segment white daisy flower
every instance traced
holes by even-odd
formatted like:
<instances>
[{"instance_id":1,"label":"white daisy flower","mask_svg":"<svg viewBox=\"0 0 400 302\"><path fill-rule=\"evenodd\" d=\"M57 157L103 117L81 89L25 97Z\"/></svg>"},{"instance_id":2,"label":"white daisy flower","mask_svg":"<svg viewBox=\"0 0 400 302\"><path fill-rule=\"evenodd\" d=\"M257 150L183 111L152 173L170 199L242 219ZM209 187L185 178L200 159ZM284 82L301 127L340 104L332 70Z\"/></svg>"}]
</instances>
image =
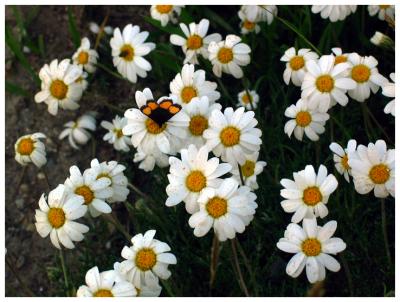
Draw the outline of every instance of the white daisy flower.
<instances>
[{"instance_id":1,"label":"white daisy flower","mask_svg":"<svg viewBox=\"0 0 400 302\"><path fill-rule=\"evenodd\" d=\"M122 280L118 280L118 274L113 270L105 271L100 273L97 266L96 266L87 271L85 278L86 285L81 285L77 292L77 297L134 297L137 293L135 287L130 283L126 281Z\"/></svg>"},{"instance_id":2,"label":"white daisy flower","mask_svg":"<svg viewBox=\"0 0 400 302\"><path fill-rule=\"evenodd\" d=\"M348 98L346 94L347 91L356 87L355 81L347 77L345 73L349 68L349 63L346 62L335 65L335 57L332 55L323 55L318 61L318 62L311 60L306 63L307 71L304 77L301 88L302 92L301 97L304 99L309 99L310 106L314 107L318 106L320 111L326 112L330 108L336 104L336 102L343 106L345 106L348 102Z\"/></svg>"},{"instance_id":3,"label":"white daisy flower","mask_svg":"<svg viewBox=\"0 0 400 302\"><path fill-rule=\"evenodd\" d=\"M284 131L290 138L293 132L297 140L302 141L304 133L310 140L315 141L319 140L319 134L325 133L325 124L329 117L328 113L319 111L319 108L312 109L310 105L308 100L299 99L295 105L293 104L285 110L285 116L291 118L284 126Z\"/></svg>"},{"instance_id":4,"label":"white daisy flower","mask_svg":"<svg viewBox=\"0 0 400 302\"><path fill-rule=\"evenodd\" d=\"M382 89L382 93L383 95L394 99L392 100L385 106L384 111L387 114L391 113L394 117L395 115L395 73L391 73L390 75L390 79L391 79L393 83L389 82L383 84Z\"/></svg>"},{"instance_id":5,"label":"white daisy flower","mask_svg":"<svg viewBox=\"0 0 400 302\"><path fill-rule=\"evenodd\" d=\"M189 24L189 27L183 23L180 23L180 27L183 32L184 37L174 34L170 35L170 42L174 45L181 46L182 50L186 57L183 63L186 64L186 63L199 64L197 57L200 53L206 60L209 55L208 51L208 47L211 42L219 42L222 38L220 34L216 33L208 35L207 34L209 27L209 20L203 19L197 24L193 22Z\"/></svg>"},{"instance_id":6,"label":"white daisy flower","mask_svg":"<svg viewBox=\"0 0 400 302\"><path fill-rule=\"evenodd\" d=\"M355 151L357 147L357 142L353 139L348 141L347 147L344 149L338 144L334 142L330 144L329 149L334 153L333 158L335 163L335 167L339 174L344 175L345 178L347 182L351 182L349 176L351 176L351 169L348 162L349 158L349 154Z\"/></svg>"},{"instance_id":7,"label":"white daisy flower","mask_svg":"<svg viewBox=\"0 0 400 302\"><path fill-rule=\"evenodd\" d=\"M120 151L128 152L130 150L129 146L132 145L131 140L129 136L124 135L122 131L123 127L127 125L128 121L125 117L121 117L116 115L112 122L104 121L101 122L101 126L109 131L109 132L104 135L103 140L108 142L113 145L115 150Z\"/></svg>"},{"instance_id":8,"label":"white daisy flower","mask_svg":"<svg viewBox=\"0 0 400 302\"><path fill-rule=\"evenodd\" d=\"M168 176L169 183L166 189L168 197L165 204L170 207L178 204L183 201L185 205L187 212L191 214L199 210L199 206L197 201L201 193L208 187L218 187L222 181L220 177L229 172L232 168L231 164L223 163L219 163L219 159L215 157L208 160L208 155L209 151L206 145L198 149L197 149L195 145L189 145L187 149L183 149L180 151L181 155L181 160L172 156L169 158L170 168Z\"/></svg>"},{"instance_id":9,"label":"white daisy flower","mask_svg":"<svg viewBox=\"0 0 400 302\"><path fill-rule=\"evenodd\" d=\"M271 24L275 16L277 15L278 9L276 5L243 5L241 9L242 9L248 19L249 20L255 22L266 22L269 24Z\"/></svg>"},{"instance_id":10,"label":"white daisy flower","mask_svg":"<svg viewBox=\"0 0 400 302\"><path fill-rule=\"evenodd\" d=\"M37 133L25 135L19 138L16 142L14 147L15 149L15 160L20 164L24 166L28 163L32 162L39 168L40 168L47 163L45 146L43 142L40 141L40 139L44 139L47 137L42 133Z\"/></svg>"},{"instance_id":11,"label":"white daisy flower","mask_svg":"<svg viewBox=\"0 0 400 302\"><path fill-rule=\"evenodd\" d=\"M73 165L69 170L71 175L66 180L64 184L70 196L80 196L84 198L84 204L87 205L89 211L92 217L96 217L104 213L111 213L112 209L105 201L107 198L111 198L113 195L113 190L111 186L111 179L107 177L102 177L98 179L95 169L86 169L82 175L78 167Z\"/></svg>"},{"instance_id":12,"label":"white daisy flower","mask_svg":"<svg viewBox=\"0 0 400 302\"><path fill-rule=\"evenodd\" d=\"M82 91L85 91L87 89L88 85L87 76L88 78L88 73L84 71L83 71L81 76L78 78L77 78L75 82L81 85ZM82 67L79 68L83 69Z\"/></svg>"},{"instance_id":13,"label":"white daisy flower","mask_svg":"<svg viewBox=\"0 0 400 302\"><path fill-rule=\"evenodd\" d=\"M394 20L395 16L395 6L393 5L368 5L368 11L370 16L373 16L377 15L380 20L386 20L386 16L387 17L391 19Z\"/></svg>"},{"instance_id":14,"label":"white daisy flower","mask_svg":"<svg viewBox=\"0 0 400 302\"><path fill-rule=\"evenodd\" d=\"M244 112L246 108L240 107L234 111L231 107L227 107L222 114L221 110L213 110L209 119L209 128L204 131L203 136L207 141L206 145L217 157L221 157L223 161L233 164L246 162L245 154L251 154L259 150L262 143L261 138L262 133L260 129L254 127L259 123L254 117L254 112L250 111Z\"/></svg>"},{"instance_id":15,"label":"white daisy flower","mask_svg":"<svg viewBox=\"0 0 400 302\"><path fill-rule=\"evenodd\" d=\"M369 142L368 147L362 145L358 145L357 150L349 154L349 164L352 170L353 181L355 186L356 191L360 194L366 194L373 190L374 190L374 195L379 198L386 198L389 194L395 198L395 149L388 149L384 140L379 140L374 144Z\"/></svg>"},{"instance_id":16,"label":"white daisy flower","mask_svg":"<svg viewBox=\"0 0 400 302\"><path fill-rule=\"evenodd\" d=\"M140 28L136 25L129 24L123 29L122 34L119 28L114 29L114 34L110 41L111 49L112 47L113 64L121 75L133 83L137 83L137 76L144 78L147 77L147 72L151 70L152 68L151 64L145 59L143 57L151 52L155 48L155 44L150 42L144 43L149 34L147 31L140 32Z\"/></svg>"},{"instance_id":17,"label":"white daisy flower","mask_svg":"<svg viewBox=\"0 0 400 302\"><path fill-rule=\"evenodd\" d=\"M363 57L356 53L351 53L348 57L348 61L351 65L350 73L350 77L356 82L356 86L348 91L349 96L359 102L363 102L370 97L370 90L375 94L379 89L379 88L389 81L380 74L377 68L378 62L373 56L369 56Z\"/></svg>"},{"instance_id":18,"label":"white daisy flower","mask_svg":"<svg viewBox=\"0 0 400 302\"><path fill-rule=\"evenodd\" d=\"M72 58L73 61L75 65L81 66L89 73L94 73L96 69L97 60L98 58L98 54L96 50L90 48L90 43L89 39L86 37L81 40L81 44L77 51L74 54Z\"/></svg>"},{"instance_id":19,"label":"white daisy flower","mask_svg":"<svg viewBox=\"0 0 400 302\"><path fill-rule=\"evenodd\" d=\"M93 22L90 22L89 24L89 28L92 33L97 34L100 32L100 27L97 23ZM109 26L105 26L102 31L109 35L111 35L113 32L113 27Z\"/></svg>"},{"instance_id":20,"label":"white daisy flower","mask_svg":"<svg viewBox=\"0 0 400 302\"><path fill-rule=\"evenodd\" d=\"M193 144L198 148L204 145L206 141L203 136L204 131L209 128L209 119L212 111L216 109L221 111L222 107L220 104L216 103L210 105L209 99L205 96L206 97L196 98L184 107L184 110L189 117L190 121L187 130L188 133L183 145L187 146Z\"/></svg>"},{"instance_id":21,"label":"white daisy flower","mask_svg":"<svg viewBox=\"0 0 400 302\"><path fill-rule=\"evenodd\" d=\"M169 165L168 156L160 151L158 148L154 148L152 152L150 153L145 153L142 149L141 145L140 144L137 148L133 161L136 163L140 162L139 167L141 169L147 172L149 172L153 170L155 166L156 165L161 168L165 168Z\"/></svg>"},{"instance_id":22,"label":"white daisy flower","mask_svg":"<svg viewBox=\"0 0 400 302\"><path fill-rule=\"evenodd\" d=\"M245 34L244 35L252 32L259 33L261 29L257 22L251 21L247 18L246 14L244 11L243 7L238 11L238 15L240 19L241 20L239 25L241 29L241 34Z\"/></svg>"},{"instance_id":23,"label":"white daisy flower","mask_svg":"<svg viewBox=\"0 0 400 302\"><path fill-rule=\"evenodd\" d=\"M335 58L334 65L336 65L342 63L347 62L349 53L343 53L342 49L338 47L336 47L331 49L332 51L332 56L333 54ZM350 69L350 66L349 67Z\"/></svg>"},{"instance_id":24,"label":"white daisy flower","mask_svg":"<svg viewBox=\"0 0 400 302\"><path fill-rule=\"evenodd\" d=\"M223 181L218 188L207 187L200 195L198 201L200 206L200 210L193 214L189 220L189 224L194 230L194 236L201 237L207 234L212 227L214 231L220 241L224 241L234 238L236 233L243 233L246 227L253 219L257 205L255 201L258 196L251 192L249 187L245 186L238 187L239 183L231 177Z\"/></svg>"},{"instance_id":25,"label":"white daisy flower","mask_svg":"<svg viewBox=\"0 0 400 302\"><path fill-rule=\"evenodd\" d=\"M170 91L172 96L173 94L176 98L178 103L184 107L191 102L191 100L197 97L200 98L204 96L208 97L210 104L212 104L220 98L220 93L216 90L218 85L214 82L206 81L205 78L205 70L199 70L195 71L195 66L191 64L185 64L182 69L181 73L178 73L175 77L170 83Z\"/></svg>"},{"instance_id":26,"label":"white daisy flower","mask_svg":"<svg viewBox=\"0 0 400 302\"><path fill-rule=\"evenodd\" d=\"M296 55L296 48L292 47L286 50L284 54L280 60L286 62L286 68L283 74L283 79L288 86L291 79L294 85L300 87L307 71L306 66L306 62L310 60L316 61L318 58L318 54L314 52L309 49L304 48L298 50Z\"/></svg>"},{"instance_id":27,"label":"white daisy flower","mask_svg":"<svg viewBox=\"0 0 400 302\"><path fill-rule=\"evenodd\" d=\"M283 179L279 182L285 188L280 191L280 195L286 199L281 202L282 209L288 213L294 213L291 220L292 222L297 223L306 218L318 217L325 218L328 214L328 209L326 206L330 195L336 190L338 183L334 175L332 174L328 174L327 168L323 165L319 165L318 173L316 174L312 165L307 165L305 170L293 173L294 181L289 179Z\"/></svg>"},{"instance_id":28,"label":"white daisy flower","mask_svg":"<svg viewBox=\"0 0 400 302\"><path fill-rule=\"evenodd\" d=\"M156 231L154 230L150 230L143 234L138 234L133 237L131 241L133 245L129 247L125 246L120 254L126 260L120 263L120 272L125 275L128 281L132 283L136 288L140 288L143 283L148 284L158 283L158 278L165 280L171 276L171 273L168 269L168 265L177 263L177 258L171 253L167 253L171 250L168 244L160 241L154 238Z\"/></svg>"},{"instance_id":29,"label":"white daisy flower","mask_svg":"<svg viewBox=\"0 0 400 302\"><path fill-rule=\"evenodd\" d=\"M285 252L295 254L288 263L286 267L286 273L293 278L297 278L302 272L305 267L307 278L310 283L324 280L326 272L325 268L333 272L338 272L340 269L340 263L333 257L330 254L334 255L346 249L346 245L341 238L336 237L332 237L337 228L337 221L330 221L321 227L317 225L316 218L312 219L304 219L302 227L294 223L288 225L284 234L284 237L279 240L276 247Z\"/></svg>"},{"instance_id":30,"label":"white daisy flower","mask_svg":"<svg viewBox=\"0 0 400 302\"><path fill-rule=\"evenodd\" d=\"M222 77L222 72L233 75L236 78L243 78L243 72L240 66L245 66L249 64L251 59L249 55L251 51L250 47L246 43L241 43L241 38L235 35L228 35L225 40L218 42L211 42L208 48L209 55L209 59L213 66L213 73L218 77Z\"/></svg>"},{"instance_id":31,"label":"white daisy flower","mask_svg":"<svg viewBox=\"0 0 400 302\"><path fill-rule=\"evenodd\" d=\"M41 80L41 91L35 95L35 102L39 103L43 102L48 105L48 112L53 115L57 115L59 107L63 109L71 110L75 110L79 108L78 102L81 98L83 92L82 85L75 81L82 76L82 69L75 65L70 63L70 59L65 59L60 62L60 64L57 59L51 62L50 65L46 64L42 67L39 73L39 77Z\"/></svg>"},{"instance_id":32,"label":"white daisy flower","mask_svg":"<svg viewBox=\"0 0 400 302\"><path fill-rule=\"evenodd\" d=\"M355 12L357 8L357 5L313 5L311 9L311 11L315 14L321 13L321 18L325 19L329 18L330 22L335 22L339 20L341 21L345 19L350 14Z\"/></svg>"},{"instance_id":33,"label":"white daisy flower","mask_svg":"<svg viewBox=\"0 0 400 302\"><path fill-rule=\"evenodd\" d=\"M68 140L70 145L75 149L79 149L78 144L83 145L87 143L92 136L88 130L95 131L96 129L96 120L93 115L89 113L90 114L85 114L80 117L75 121L71 121L64 124L65 129L60 133L59 138L61 140L68 136Z\"/></svg>"},{"instance_id":34,"label":"white daisy flower","mask_svg":"<svg viewBox=\"0 0 400 302\"><path fill-rule=\"evenodd\" d=\"M248 91L244 90L238 94L238 101L237 105L238 107L242 106L246 108L248 110L252 110L257 108L257 105L259 101L259 96L255 90L250 90Z\"/></svg>"},{"instance_id":35,"label":"white daisy flower","mask_svg":"<svg viewBox=\"0 0 400 302\"><path fill-rule=\"evenodd\" d=\"M126 201L129 191L127 187L128 185L128 180L126 176L125 176L123 172L126 168L125 166L115 161L111 161L99 163L98 159L93 159L91 162L91 168L94 172L96 176L96 179L100 179L104 177L109 179L111 182L110 186L113 191L113 195L105 200L110 203L118 202L122 202Z\"/></svg>"},{"instance_id":36,"label":"white daisy flower","mask_svg":"<svg viewBox=\"0 0 400 302\"><path fill-rule=\"evenodd\" d=\"M168 23L170 21L173 23L177 23L177 17L180 15L182 7L184 7L184 5L152 5L150 9L150 13L152 18L160 21L162 26L165 27Z\"/></svg>"},{"instance_id":37,"label":"white daisy flower","mask_svg":"<svg viewBox=\"0 0 400 302\"><path fill-rule=\"evenodd\" d=\"M39 201L39 207L41 208L36 210L35 219L35 227L41 237L44 238L50 234L50 238L52 243L56 248L61 249L60 242L65 248L72 249L75 247L73 241L77 242L83 240L84 238L83 234L89 231L89 228L85 225L74 221L85 215L87 208L82 197L80 196L67 196L67 191L64 185L59 184L57 188L51 191L48 196L47 201L43 193Z\"/></svg>"},{"instance_id":38,"label":"white daisy flower","mask_svg":"<svg viewBox=\"0 0 400 302\"><path fill-rule=\"evenodd\" d=\"M244 184L254 190L258 189L257 175L261 174L264 168L268 164L264 161L257 161L259 156L259 152L255 152L249 155L245 155L246 161L240 165L241 172L237 165L233 166L231 173L233 178L241 184L241 176L242 174Z\"/></svg>"},{"instance_id":39,"label":"white daisy flower","mask_svg":"<svg viewBox=\"0 0 400 302\"><path fill-rule=\"evenodd\" d=\"M186 129L189 123L189 118L183 110L174 115L173 117L161 125L154 121L139 110L140 109L132 108L125 111L125 116L128 120L128 124L123 127L123 134L131 136L131 140L134 147L136 148L140 145L145 154L156 154L155 148L158 148L162 153L169 154L176 154L180 147L180 143L179 139L186 139ZM148 100L153 100L153 96L150 89L146 88L142 91L136 91L135 97L138 108L140 108L145 105ZM163 97L156 101L159 103L166 99L170 99L174 102L176 102L175 96Z\"/></svg>"}]
</instances>

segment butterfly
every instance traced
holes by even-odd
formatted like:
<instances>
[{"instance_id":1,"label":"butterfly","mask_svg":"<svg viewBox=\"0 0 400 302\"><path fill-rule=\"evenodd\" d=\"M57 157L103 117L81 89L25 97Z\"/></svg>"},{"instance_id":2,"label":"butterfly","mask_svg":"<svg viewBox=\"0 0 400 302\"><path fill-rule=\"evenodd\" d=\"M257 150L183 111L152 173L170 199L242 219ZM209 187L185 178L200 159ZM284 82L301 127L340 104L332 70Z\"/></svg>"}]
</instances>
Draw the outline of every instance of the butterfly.
<instances>
[{"instance_id":1,"label":"butterfly","mask_svg":"<svg viewBox=\"0 0 400 302\"><path fill-rule=\"evenodd\" d=\"M178 104L174 104L170 99L166 99L158 103L153 100L146 101L146 105L144 105L140 108L141 112L157 123L159 127L163 127L161 126L170 119L183 108Z\"/></svg>"}]
</instances>

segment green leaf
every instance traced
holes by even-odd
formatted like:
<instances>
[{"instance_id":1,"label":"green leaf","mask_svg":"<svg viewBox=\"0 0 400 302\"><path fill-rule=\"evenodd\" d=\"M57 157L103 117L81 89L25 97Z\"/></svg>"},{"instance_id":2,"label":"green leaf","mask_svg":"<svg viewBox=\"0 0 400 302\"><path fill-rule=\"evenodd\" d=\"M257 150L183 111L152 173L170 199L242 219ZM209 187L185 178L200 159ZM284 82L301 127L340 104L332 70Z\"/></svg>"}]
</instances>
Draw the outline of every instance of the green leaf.
<instances>
[{"instance_id":1,"label":"green leaf","mask_svg":"<svg viewBox=\"0 0 400 302\"><path fill-rule=\"evenodd\" d=\"M229 32L234 33L238 32L226 21L226 20L216 13L209 8L208 8L205 6L201 6L201 10L204 15L212 22L214 22Z\"/></svg>"},{"instance_id":2,"label":"green leaf","mask_svg":"<svg viewBox=\"0 0 400 302\"><path fill-rule=\"evenodd\" d=\"M5 88L8 92L13 94L22 96L27 97L31 96L30 95L29 92L24 89L18 85L16 84L10 83L12 82L5 81Z\"/></svg>"},{"instance_id":3,"label":"green leaf","mask_svg":"<svg viewBox=\"0 0 400 302\"><path fill-rule=\"evenodd\" d=\"M79 32L76 25L75 18L71 10L71 7L68 7L68 25L69 31L71 35L74 46L77 48L80 46L80 42L81 40Z\"/></svg>"}]
</instances>

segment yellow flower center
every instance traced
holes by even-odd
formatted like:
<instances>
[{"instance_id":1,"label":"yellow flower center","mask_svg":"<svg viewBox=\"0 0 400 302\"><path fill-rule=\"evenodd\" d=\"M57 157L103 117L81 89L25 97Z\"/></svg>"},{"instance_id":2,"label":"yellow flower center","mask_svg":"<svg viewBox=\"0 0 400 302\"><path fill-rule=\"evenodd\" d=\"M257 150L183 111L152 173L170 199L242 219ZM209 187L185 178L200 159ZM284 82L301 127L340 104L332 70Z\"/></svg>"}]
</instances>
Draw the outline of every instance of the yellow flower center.
<instances>
[{"instance_id":1,"label":"yellow flower center","mask_svg":"<svg viewBox=\"0 0 400 302\"><path fill-rule=\"evenodd\" d=\"M61 80L53 80L50 86L50 92L53 97L59 100L61 100L65 98L67 94L68 90L68 86Z\"/></svg>"},{"instance_id":2,"label":"yellow flower center","mask_svg":"<svg viewBox=\"0 0 400 302\"><path fill-rule=\"evenodd\" d=\"M296 121L297 125L301 127L305 127L309 125L311 123L312 119L312 118L311 114L307 111L301 111L297 113L296 117Z\"/></svg>"},{"instance_id":3,"label":"yellow flower center","mask_svg":"<svg viewBox=\"0 0 400 302\"><path fill-rule=\"evenodd\" d=\"M348 163L348 156L346 153L341 159L341 163L344 169L349 170L350 168L349 164Z\"/></svg>"},{"instance_id":4,"label":"yellow flower center","mask_svg":"<svg viewBox=\"0 0 400 302\"><path fill-rule=\"evenodd\" d=\"M289 62L291 69L296 71L304 67L305 63L303 56L294 56Z\"/></svg>"},{"instance_id":5,"label":"yellow flower center","mask_svg":"<svg viewBox=\"0 0 400 302\"><path fill-rule=\"evenodd\" d=\"M218 197L214 197L210 199L209 200L206 205L206 209L210 216L211 216L216 219L226 214L227 212L227 202L225 199Z\"/></svg>"},{"instance_id":6,"label":"yellow flower center","mask_svg":"<svg viewBox=\"0 0 400 302\"><path fill-rule=\"evenodd\" d=\"M357 65L352 68L351 75L352 79L359 83L363 83L369 80L371 73L370 69L365 65L364 64L361 64Z\"/></svg>"},{"instance_id":7,"label":"yellow flower center","mask_svg":"<svg viewBox=\"0 0 400 302\"><path fill-rule=\"evenodd\" d=\"M219 61L224 64L226 64L232 61L233 59L233 52L231 48L222 47L219 51L217 56Z\"/></svg>"},{"instance_id":8,"label":"yellow flower center","mask_svg":"<svg viewBox=\"0 0 400 302\"><path fill-rule=\"evenodd\" d=\"M310 206L314 206L320 202L322 201L322 195L318 187L314 186L313 187L309 187L304 190L303 193L303 201L306 205Z\"/></svg>"},{"instance_id":9,"label":"yellow flower center","mask_svg":"<svg viewBox=\"0 0 400 302\"><path fill-rule=\"evenodd\" d=\"M78 56L78 63L82 65L83 65L87 64L89 59L89 55L88 52L84 51L81 51Z\"/></svg>"},{"instance_id":10,"label":"yellow flower center","mask_svg":"<svg viewBox=\"0 0 400 302\"><path fill-rule=\"evenodd\" d=\"M147 131L152 134L159 134L164 131L167 125L165 124L161 125L163 126L161 127L155 122L152 119L148 118L145 123L146 125Z\"/></svg>"},{"instance_id":11,"label":"yellow flower center","mask_svg":"<svg viewBox=\"0 0 400 302\"><path fill-rule=\"evenodd\" d=\"M198 35L194 34L187 38L186 44L188 49L195 50L201 48L203 44L203 38Z\"/></svg>"},{"instance_id":12,"label":"yellow flower center","mask_svg":"<svg viewBox=\"0 0 400 302\"><path fill-rule=\"evenodd\" d=\"M146 271L152 269L156 263L157 261L157 256L153 249L149 248L142 248L142 249L138 251L136 255L135 262L136 266L142 271Z\"/></svg>"},{"instance_id":13,"label":"yellow flower center","mask_svg":"<svg viewBox=\"0 0 400 302\"><path fill-rule=\"evenodd\" d=\"M340 55L335 57L334 65L336 65L342 63L347 62L347 57L343 55Z\"/></svg>"},{"instance_id":14,"label":"yellow flower center","mask_svg":"<svg viewBox=\"0 0 400 302\"><path fill-rule=\"evenodd\" d=\"M256 163L253 161L246 160L246 162L241 167L241 171L243 176L247 178L253 175L254 173Z\"/></svg>"},{"instance_id":15,"label":"yellow flower center","mask_svg":"<svg viewBox=\"0 0 400 302\"><path fill-rule=\"evenodd\" d=\"M204 188L206 187L207 180L203 173L200 171L196 171L198 170L190 172L190 173L186 178L186 187L192 192L199 192Z\"/></svg>"},{"instance_id":16,"label":"yellow flower center","mask_svg":"<svg viewBox=\"0 0 400 302\"><path fill-rule=\"evenodd\" d=\"M117 138L121 138L123 135L122 129L115 129L114 131L117 137Z\"/></svg>"},{"instance_id":17,"label":"yellow flower center","mask_svg":"<svg viewBox=\"0 0 400 302\"><path fill-rule=\"evenodd\" d=\"M182 101L186 104L190 103L191 99L197 96L197 92L195 88L191 86L187 86L182 89L181 94Z\"/></svg>"},{"instance_id":18,"label":"yellow flower center","mask_svg":"<svg viewBox=\"0 0 400 302\"><path fill-rule=\"evenodd\" d=\"M208 127L208 121L204 116L200 115L196 115L191 118L189 125L189 129L192 135L195 136L201 136L203 133Z\"/></svg>"},{"instance_id":19,"label":"yellow flower center","mask_svg":"<svg viewBox=\"0 0 400 302\"><path fill-rule=\"evenodd\" d=\"M372 181L376 184L381 184L386 183L390 176L390 171L388 167L384 164L379 164L372 167L369 172L369 176Z\"/></svg>"},{"instance_id":20,"label":"yellow flower center","mask_svg":"<svg viewBox=\"0 0 400 302\"><path fill-rule=\"evenodd\" d=\"M47 214L48 220L50 224L52 227L57 229L64 225L66 219L65 216L64 210L61 208L50 208Z\"/></svg>"},{"instance_id":21,"label":"yellow flower center","mask_svg":"<svg viewBox=\"0 0 400 302\"><path fill-rule=\"evenodd\" d=\"M167 14L172 10L173 6L174 5L156 5L156 10L161 14Z\"/></svg>"},{"instance_id":22,"label":"yellow flower center","mask_svg":"<svg viewBox=\"0 0 400 302\"><path fill-rule=\"evenodd\" d=\"M129 44L125 44L120 48L120 52L119 57L121 57L126 61L132 61L134 57L135 52L133 47Z\"/></svg>"},{"instance_id":23,"label":"yellow flower center","mask_svg":"<svg viewBox=\"0 0 400 302\"><path fill-rule=\"evenodd\" d=\"M243 23L243 27L248 30L253 30L255 27L255 23L247 20L246 19Z\"/></svg>"},{"instance_id":24,"label":"yellow flower center","mask_svg":"<svg viewBox=\"0 0 400 302\"><path fill-rule=\"evenodd\" d=\"M316 256L320 254L322 249L320 241L314 238L308 238L302 242L302 250L305 255L309 257Z\"/></svg>"},{"instance_id":25,"label":"yellow flower center","mask_svg":"<svg viewBox=\"0 0 400 302\"><path fill-rule=\"evenodd\" d=\"M385 9L389 8L391 6L389 5L379 5L380 9L384 10Z\"/></svg>"},{"instance_id":26,"label":"yellow flower center","mask_svg":"<svg viewBox=\"0 0 400 302\"><path fill-rule=\"evenodd\" d=\"M329 75L320 75L316 80L316 86L319 91L323 93L330 92L333 90L334 86L334 79Z\"/></svg>"},{"instance_id":27,"label":"yellow flower center","mask_svg":"<svg viewBox=\"0 0 400 302\"><path fill-rule=\"evenodd\" d=\"M235 127L231 126L228 126L221 131L220 135L220 139L222 143L225 147L231 147L238 144L240 141L240 134L241 136L240 130Z\"/></svg>"},{"instance_id":28,"label":"yellow flower center","mask_svg":"<svg viewBox=\"0 0 400 302\"><path fill-rule=\"evenodd\" d=\"M23 138L25 139L21 139L19 143L18 142L17 150L20 155L29 155L33 152L34 148L34 141L30 138Z\"/></svg>"},{"instance_id":29,"label":"yellow flower center","mask_svg":"<svg viewBox=\"0 0 400 302\"><path fill-rule=\"evenodd\" d=\"M93 192L88 186L84 185L75 189L75 194L82 196L84 198L84 202L87 206L89 204L93 201L94 197L94 193Z\"/></svg>"},{"instance_id":30,"label":"yellow flower center","mask_svg":"<svg viewBox=\"0 0 400 302\"><path fill-rule=\"evenodd\" d=\"M107 289L100 289L94 293L93 296L96 297L114 297L111 291Z\"/></svg>"},{"instance_id":31,"label":"yellow flower center","mask_svg":"<svg viewBox=\"0 0 400 302\"><path fill-rule=\"evenodd\" d=\"M242 101L244 104L248 104L253 101L252 98L253 97L249 94L245 93L242 97Z\"/></svg>"}]
</instances>

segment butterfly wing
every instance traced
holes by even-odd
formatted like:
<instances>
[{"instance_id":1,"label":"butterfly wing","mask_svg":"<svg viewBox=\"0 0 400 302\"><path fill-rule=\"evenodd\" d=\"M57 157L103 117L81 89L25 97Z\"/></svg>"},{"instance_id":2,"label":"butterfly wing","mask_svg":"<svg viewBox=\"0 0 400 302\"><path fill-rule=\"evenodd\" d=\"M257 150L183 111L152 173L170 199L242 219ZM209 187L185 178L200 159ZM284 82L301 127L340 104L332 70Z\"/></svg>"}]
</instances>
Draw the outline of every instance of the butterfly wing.
<instances>
[{"instance_id":1,"label":"butterfly wing","mask_svg":"<svg viewBox=\"0 0 400 302\"><path fill-rule=\"evenodd\" d=\"M166 122L170 119L181 110L181 106L172 102L172 100L166 99L159 103L159 104L153 100L147 101L146 105L142 106L140 109L144 114L150 118L155 122L161 127Z\"/></svg>"}]
</instances>

